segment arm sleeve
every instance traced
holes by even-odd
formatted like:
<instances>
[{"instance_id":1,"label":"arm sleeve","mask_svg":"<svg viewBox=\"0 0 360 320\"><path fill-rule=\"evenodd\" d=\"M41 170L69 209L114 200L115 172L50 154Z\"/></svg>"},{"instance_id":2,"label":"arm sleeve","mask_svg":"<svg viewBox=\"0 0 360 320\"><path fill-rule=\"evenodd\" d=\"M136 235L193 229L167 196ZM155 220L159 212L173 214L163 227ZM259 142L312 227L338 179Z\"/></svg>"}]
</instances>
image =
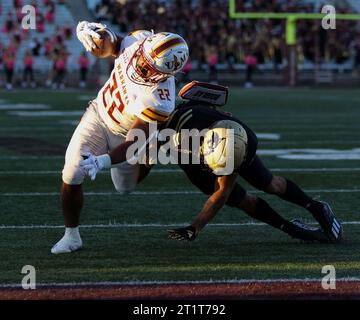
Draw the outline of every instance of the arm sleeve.
<instances>
[{"instance_id":1,"label":"arm sleeve","mask_svg":"<svg viewBox=\"0 0 360 320\"><path fill-rule=\"evenodd\" d=\"M153 94L152 96L148 96L135 102L136 104L134 113L137 117L146 122L157 122L162 123L166 122L169 118L175 107L175 103L171 101L165 101L167 102L159 101Z\"/></svg>"},{"instance_id":2,"label":"arm sleeve","mask_svg":"<svg viewBox=\"0 0 360 320\"><path fill-rule=\"evenodd\" d=\"M167 121L175 108L175 103L176 99L175 94L175 82L172 78L164 82L160 83L156 86L149 89L140 97L135 101L134 109L134 113L137 117L146 122L156 122L163 123Z\"/></svg>"}]
</instances>

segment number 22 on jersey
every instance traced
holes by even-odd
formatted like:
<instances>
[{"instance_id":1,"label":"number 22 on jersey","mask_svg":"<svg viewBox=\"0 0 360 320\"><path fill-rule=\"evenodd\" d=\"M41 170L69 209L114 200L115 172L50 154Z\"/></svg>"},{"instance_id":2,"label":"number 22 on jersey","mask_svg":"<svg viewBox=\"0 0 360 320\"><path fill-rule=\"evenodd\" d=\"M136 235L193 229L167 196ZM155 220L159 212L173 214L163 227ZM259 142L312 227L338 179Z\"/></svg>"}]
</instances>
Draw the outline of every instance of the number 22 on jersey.
<instances>
[{"instance_id":1,"label":"number 22 on jersey","mask_svg":"<svg viewBox=\"0 0 360 320\"><path fill-rule=\"evenodd\" d=\"M113 114L115 109L117 109L121 114L123 111L124 107L125 107L120 94L115 72L112 72L112 74L106 86L103 91L103 104L112 120L119 124L120 122L115 118Z\"/></svg>"},{"instance_id":2,"label":"number 22 on jersey","mask_svg":"<svg viewBox=\"0 0 360 320\"><path fill-rule=\"evenodd\" d=\"M168 101L172 100L170 98L170 93L168 89L158 89L159 98L162 100L166 100Z\"/></svg>"}]
</instances>

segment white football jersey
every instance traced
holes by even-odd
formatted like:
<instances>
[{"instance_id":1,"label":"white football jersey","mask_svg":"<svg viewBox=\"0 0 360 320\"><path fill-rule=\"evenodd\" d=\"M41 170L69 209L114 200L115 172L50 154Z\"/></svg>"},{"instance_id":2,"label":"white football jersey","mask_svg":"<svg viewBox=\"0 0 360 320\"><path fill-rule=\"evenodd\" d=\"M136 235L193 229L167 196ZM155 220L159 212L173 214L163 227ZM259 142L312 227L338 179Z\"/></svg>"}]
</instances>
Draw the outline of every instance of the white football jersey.
<instances>
[{"instance_id":1,"label":"white football jersey","mask_svg":"<svg viewBox=\"0 0 360 320\"><path fill-rule=\"evenodd\" d=\"M126 70L131 58L142 42L148 36L152 34L148 31L140 30L131 33L123 39L119 56L115 61L114 68L108 80L98 94L97 99L98 111L100 116L110 130L116 134L126 135L137 117L147 122L152 122L156 121L161 123L166 121L175 108L175 81L173 76L160 83L157 83L151 86L142 85L134 83L128 76Z\"/></svg>"}]
</instances>

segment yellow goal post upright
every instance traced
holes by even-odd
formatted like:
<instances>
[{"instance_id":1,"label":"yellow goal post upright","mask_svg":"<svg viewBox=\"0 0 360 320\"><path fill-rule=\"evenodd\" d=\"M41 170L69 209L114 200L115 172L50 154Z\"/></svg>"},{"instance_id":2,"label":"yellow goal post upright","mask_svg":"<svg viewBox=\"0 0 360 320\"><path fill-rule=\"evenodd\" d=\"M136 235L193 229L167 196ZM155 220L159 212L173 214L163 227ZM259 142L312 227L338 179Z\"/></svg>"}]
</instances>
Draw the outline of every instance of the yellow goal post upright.
<instances>
[{"instance_id":1,"label":"yellow goal post upright","mask_svg":"<svg viewBox=\"0 0 360 320\"><path fill-rule=\"evenodd\" d=\"M297 36L297 20L322 20L327 17L330 13L300 13L288 12L290 13L282 12L236 12L236 0L229 0L229 14L231 19L244 19L265 20L269 19L286 20L286 44L288 48L287 61L288 61L287 66L286 79L287 84L291 86L295 86L297 81L297 54L296 50ZM335 21L342 20L355 20L360 21L360 14L339 14L335 13L334 15Z\"/></svg>"}]
</instances>

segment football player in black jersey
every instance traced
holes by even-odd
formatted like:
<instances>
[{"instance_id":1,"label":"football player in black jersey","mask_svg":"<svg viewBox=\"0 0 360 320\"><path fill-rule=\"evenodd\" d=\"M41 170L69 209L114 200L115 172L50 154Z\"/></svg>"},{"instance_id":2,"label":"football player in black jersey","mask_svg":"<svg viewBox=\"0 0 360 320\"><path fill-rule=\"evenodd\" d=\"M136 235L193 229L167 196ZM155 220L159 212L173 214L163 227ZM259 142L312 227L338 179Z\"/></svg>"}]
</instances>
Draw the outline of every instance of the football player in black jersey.
<instances>
[{"instance_id":1,"label":"football player in black jersey","mask_svg":"<svg viewBox=\"0 0 360 320\"><path fill-rule=\"evenodd\" d=\"M204 227L217 213L225 205L241 209L251 217L281 230L294 238L306 241L331 242L340 242L342 235L342 226L327 203L314 200L297 186L294 182L286 178L274 175L264 165L256 153L258 141L255 133L245 124L230 114L218 110L214 101L219 98L225 105L226 97L222 99L221 95L227 94L227 89L221 86L206 84L195 81L181 89L179 95L190 100L179 105L176 109L167 123L167 127L176 131L178 142L177 150L179 159L182 152L189 153L198 153L202 159L201 163L179 164L180 168L184 171L192 183L204 193L210 196L201 211L189 226L183 228L168 230L169 237L173 239L193 241ZM281 216L262 198L248 193L236 182L239 175L255 188L277 196L287 201L302 207L309 211L322 228L311 227L298 220L288 221ZM181 141L190 137L183 137L183 129L199 129L197 130L210 129L203 138L201 146L196 150L184 150ZM226 162L231 160L226 155L231 147L234 151L232 160L234 165L230 172L221 172L226 166ZM232 137L228 135L228 129L234 129Z\"/></svg>"}]
</instances>

